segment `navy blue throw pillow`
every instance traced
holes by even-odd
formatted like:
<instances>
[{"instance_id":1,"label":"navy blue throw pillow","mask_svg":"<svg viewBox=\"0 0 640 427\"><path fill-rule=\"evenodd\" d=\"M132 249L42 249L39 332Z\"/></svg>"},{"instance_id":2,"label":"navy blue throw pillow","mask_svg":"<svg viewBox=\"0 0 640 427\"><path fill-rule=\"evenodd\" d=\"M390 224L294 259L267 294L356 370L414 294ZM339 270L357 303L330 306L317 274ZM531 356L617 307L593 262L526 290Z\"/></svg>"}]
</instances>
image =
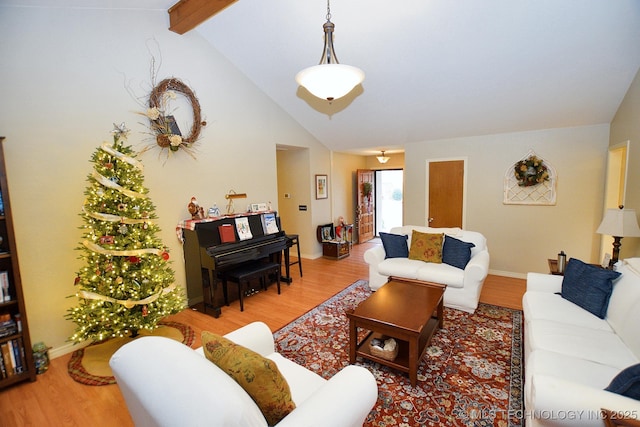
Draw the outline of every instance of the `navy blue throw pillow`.
<instances>
[{"instance_id":1,"label":"navy blue throw pillow","mask_svg":"<svg viewBox=\"0 0 640 427\"><path fill-rule=\"evenodd\" d=\"M621 371L611 382L605 390L638 400L640 400L640 364L635 364Z\"/></svg>"},{"instance_id":2,"label":"navy blue throw pillow","mask_svg":"<svg viewBox=\"0 0 640 427\"><path fill-rule=\"evenodd\" d=\"M385 258L407 258L409 253L407 241L409 236L405 235L400 235L381 232L379 234L382 241L385 252L386 253Z\"/></svg>"},{"instance_id":3,"label":"navy blue throw pillow","mask_svg":"<svg viewBox=\"0 0 640 427\"><path fill-rule=\"evenodd\" d=\"M587 264L577 259L571 258L566 267L562 284L561 296L602 319L604 319L606 315L610 297L613 289L613 280L619 277L621 273Z\"/></svg>"},{"instance_id":4,"label":"navy blue throw pillow","mask_svg":"<svg viewBox=\"0 0 640 427\"><path fill-rule=\"evenodd\" d=\"M465 242L446 235L444 240L442 262L461 269L464 269L469 261L471 256L471 248L475 247L474 243Z\"/></svg>"}]
</instances>

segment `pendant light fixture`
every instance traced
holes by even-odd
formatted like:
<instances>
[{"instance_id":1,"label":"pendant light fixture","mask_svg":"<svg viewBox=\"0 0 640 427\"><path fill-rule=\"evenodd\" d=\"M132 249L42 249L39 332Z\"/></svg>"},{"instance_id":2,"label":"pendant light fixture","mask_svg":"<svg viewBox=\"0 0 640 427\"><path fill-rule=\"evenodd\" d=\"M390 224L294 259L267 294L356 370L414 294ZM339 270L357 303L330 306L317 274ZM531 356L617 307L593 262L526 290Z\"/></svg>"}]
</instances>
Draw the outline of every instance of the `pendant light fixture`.
<instances>
[{"instance_id":1,"label":"pendant light fixture","mask_svg":"<svg viewBox=\"0 0 640 427\"><path fill-rule=\"evenodd\" d=\"M381 151L381 155L379 156L377 156L377 160L382 164L386 163L390 158L391 157L385 156L385 151Z\"/></svg>"},{"instance_id":2,"label":"pendant light fixture","mask_svg":"<svg viewBox=\"0 0 640 427\"><path fill-rule=\"evenodd\" d=\"M297 74L295 78L297 83L308 90L312 94L316 97L330 101L343 97L364 80L364 72L358 68L347 65L339 64L333 46L333 38L334 24L330 21L331 17L329 0L327 0L327 9L326 22L323 26L324 30L324 48L319 65L314 66L304 69Z\"/></svg>"}]
</instances>

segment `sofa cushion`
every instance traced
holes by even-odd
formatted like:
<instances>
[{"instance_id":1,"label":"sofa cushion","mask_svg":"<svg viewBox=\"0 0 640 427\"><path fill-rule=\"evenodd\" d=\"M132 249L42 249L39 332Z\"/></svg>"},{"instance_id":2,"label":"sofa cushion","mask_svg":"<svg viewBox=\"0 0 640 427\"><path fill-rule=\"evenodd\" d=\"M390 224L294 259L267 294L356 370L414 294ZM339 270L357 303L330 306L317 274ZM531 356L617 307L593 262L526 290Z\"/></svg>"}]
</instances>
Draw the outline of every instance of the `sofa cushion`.
<instances>
[{"instance_id":1,"label":"sofa cushion","mask_svg":"<svg viewBox=\"0 0 640 427\"><path fill-rule=\"evenodd\" d=\"M525 324L525 333L527 348L525 352L529 353L539 349L559 353L580 359L584 359L614 367L620 370L640 361L614 331L608 331L545 320L533 320Z\"/></svg>"},{"instance_id":2,"label":"sofa cushion","mask_svg":"<svg viewBox=\"0 0 640 427\"><path fill-rule=\"evenodd\" d=\"M394 276L411 279L417 279L418 270L426 264L424 262L407 258L392 258L381 261L378 265L378 269L379 273L385 276Z\"/></svg>"},{"instance_id":3,"label":"sofa cushion","mask_svg":"<svg viewBox=\"0 0 640 427\"><path fill-rule=\"evenodd\" d=\"M400 235L381 232L379 234L382 241L385 252L385 258L407 258L409 253L407 241L409 236L405 235Z\"/></svg>"},{"instance_id":4,"label":"sofa cushion","mask_svg":"<svg viewBox=\"0 0 640 427\"><path fill-rule=\"evenodd\" d=\"M258 405L269 425L274 425L296 408L291 396L289 386L273 361L262 356L223 337L203 330L202 335L202 343L205 356L235 380L238 384L242 386Z\"/></svg>"},{"instance_id":5,"label":"sofa cushion","mask_svg":"<svg viewBox=\"0 0 640 427\"><path fill-rule=\"evenodd\" d=\"M524 294L522 303L524 318L527 323L537 320L547 320L564 324L569 324L581 327L612 332L610 324L606 320L601 319L571 302L554 293L529 291Z\"/></svg>"},{"instance_id":6,"label":"sofa cushion","mask_svg":"<svg viewBox=\"0 0 640 427\"><path fill-rule=\"evenodd\" d=\"M531 379L535 375L541 374L556 377L590 386L595 388L602 389L610 383L613 376L620 372L620 369L607 365L551 351L537 350L527 356L525 370L525 387L528 387Z\"/></svg>"},{"instance_id":7,"label":"sofa cushion","mask_svg":"<svg viewBox=\"0 0 640 427\"><path fill-rule=\"evenodd\" d=\"M640 400L640 364L635 364L621 371L611 382L605 390L609 391L639 400Z\"/></svg>"},{"instance_id":8,"label":"sofa cushion","mask_svg":"<svg viewBox=\"0 0 640 427\"><path fill-rule=\"evenodd\" d=\"M464 270L452 266L444 263L439 264L433 263L424 264L424 262L417 272L416 279L423 281L432 282L440 284L445 284L449 287L454 288L464 288Z\"/></svg>"},{"instance_id":9,"label":"sofa cushion","mask_svg":"<svg viewBox=\"0 0 640 427\"><path fill-rule=\"evenodd\" d=\"M438 263L442 263L442 259L443 233L422 233L413 229L411 243L408 259L418 260L426 262Z\"/></svg>"},{"instance_id":10,"label":"sofa cushion","mask_svg":"<svg viewBox=\"0 0 640 427\"><path fill-rule=\"evenodd\" d=\"M445 234L442 256L442 262L461 269L464 269L469 261L471 256L471 250L476 244L465 242Z\"/></svg>"},{"instance_id":11,"label":"sofa cushion","mask_svg":"<svg viewBox=\"0 0 640 427\"><path fill-rule=\"evenodd\" d=\"M602 319L606 316L609 301L613 287L613 280L620 276L620 273L587 264L575 258L571 258L567 265L563 280L561 293L562 297L574 303Z\"/></svg>"}]
</instances>

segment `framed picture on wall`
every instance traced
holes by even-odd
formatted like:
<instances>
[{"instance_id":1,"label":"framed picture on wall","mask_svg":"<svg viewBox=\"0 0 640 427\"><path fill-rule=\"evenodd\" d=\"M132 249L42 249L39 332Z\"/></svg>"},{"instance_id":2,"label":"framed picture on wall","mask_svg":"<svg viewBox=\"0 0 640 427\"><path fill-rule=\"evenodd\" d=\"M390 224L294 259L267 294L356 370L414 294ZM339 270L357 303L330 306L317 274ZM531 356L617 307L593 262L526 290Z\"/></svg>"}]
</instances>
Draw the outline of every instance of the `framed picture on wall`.
<instances>
[{"instance_id":1,"label":"framed picture on wall","mask_svg":"<svg viewBox=\"0 0 640 427\"><path fill-rule=\"evenodd\" d=\"M327 175L315 175L316 185L316 199L327 199L328 197L328 180Z\"/></svg>"}]
</instances>

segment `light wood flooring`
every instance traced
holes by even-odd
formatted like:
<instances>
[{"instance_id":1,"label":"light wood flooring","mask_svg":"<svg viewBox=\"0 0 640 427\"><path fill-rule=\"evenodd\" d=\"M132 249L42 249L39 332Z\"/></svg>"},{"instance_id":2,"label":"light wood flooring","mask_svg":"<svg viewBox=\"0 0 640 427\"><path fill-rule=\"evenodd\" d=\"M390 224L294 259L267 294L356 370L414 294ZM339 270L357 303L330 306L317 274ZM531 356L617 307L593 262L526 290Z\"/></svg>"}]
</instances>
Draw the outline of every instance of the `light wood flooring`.
<instances>
[{"instance_id":1,"label":"light wood flooring","mask_svg":"<svg viewBox=\"0 0 640 427\"><path fill-rule=\"evenodd\" d=\"M300 277L297 265L292 266L293 282L289 285L283 283L281 295L277 294L274 284L268 290L244 299L245 311L240 313L238 301L233 302L229 307L223 307L222 315L217 319L188 308L169 319L190 325L197 335L193 348L200 347L200 332L204 330L224 334L253 321L260 320L266 322L274 332L359 279L368 279L368 267L363 258L364 251L378 242L353 245L351 256L338 261L321 258L314 260L302 259L304 277ZM24 383L0 391L0 426L133 426L121 393L116 385L102 386L88 386L77 383L66 373L70 354L53 359L48 372L37 376L37 381ZM482 302L513 308L521 309L521 301L525 288L525 280L489 275L485 283L481 297Z\"/></svg>"}]
</instances>

